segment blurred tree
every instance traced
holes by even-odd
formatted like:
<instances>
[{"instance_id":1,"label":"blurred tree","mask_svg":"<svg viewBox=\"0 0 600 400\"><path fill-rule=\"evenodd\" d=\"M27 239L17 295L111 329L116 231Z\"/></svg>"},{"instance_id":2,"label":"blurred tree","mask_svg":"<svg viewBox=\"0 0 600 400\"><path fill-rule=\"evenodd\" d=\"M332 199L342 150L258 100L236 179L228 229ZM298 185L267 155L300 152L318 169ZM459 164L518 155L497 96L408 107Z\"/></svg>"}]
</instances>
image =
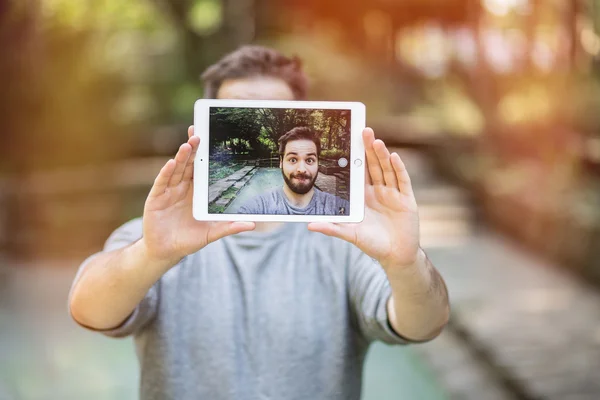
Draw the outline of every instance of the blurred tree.
<instances>
[{"instance_id":1,"label":"blurred tree","mask_svg":"<svg viewBox=\"0 0 600 400\"><path fill-rule=\"evenodd\" d=\"M34 66L34 52L37 46L36 26L37 10L33 1L2 1L0 5L0 47L2 51L0 58L0 86L2 90L0 96L0 172L13 172L21 167L20 158L23 154L19 151L21 139L18 134L32 133L27 126L28 120L34 114L30 114L28 119L25 111L34 112L36 107L35 99L32 93L28 79L33 74Z\"/></svg>"},{"instance_id":2,"label":"blurred tree","mask_svg":"<svg viewBox=\"0 0 600 400\"><path fill-rule=\"evenodd\" d=\"M206 67L226 53L240 45L251 42L255 36L255 16L256 12L253 0L150 0L157 6L160 11L164 11L170 20L171 25L179 32L184 59L186 79L191 82L197 82L199 75Z\"/></svg>"}]
</instances>

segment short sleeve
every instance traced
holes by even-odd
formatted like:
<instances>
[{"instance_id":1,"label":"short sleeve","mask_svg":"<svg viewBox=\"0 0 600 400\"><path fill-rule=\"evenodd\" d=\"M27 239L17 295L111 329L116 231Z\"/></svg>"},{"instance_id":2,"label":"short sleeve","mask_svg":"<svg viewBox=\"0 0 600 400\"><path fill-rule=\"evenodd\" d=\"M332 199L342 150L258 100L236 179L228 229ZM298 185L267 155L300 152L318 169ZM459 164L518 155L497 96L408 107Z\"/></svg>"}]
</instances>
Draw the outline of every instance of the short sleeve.
<instances>
[{"instance_id":1,"label":"short sleeve","mask_svg":"<svg viewBox=\"0 0 600 400\"><path fill-rule=\"evenodd\" d=\"M372 259L352 244L349 254L348 275L347 274L349 302L357 329L362 338L368 342L378 340L388 344L406 344L411 343L399 335L392 328L388 318L387 303L392 293L390 285L384 270L378 262Z\"/></svg>"},{"instance_id":2,"label":"short sleeve","mask_svg":"<svg viewBox=\"0 0 600 400\"><path fill-rule=\"evenodd\" d=\"M83 325L73 318L78 324L87 329L98 332L111 337L123 337L138 333L151 320L155 317L158 308L160 280L153 285L143 299L126 320L122 322L120 326L107 330L99 330ZM138 240L142 237L142 218L137 218L126 223L113 232L106 241L102 251L89 257L81 264L71 287L70 299L73 289L84 272L90 261L99 254L116 250L122 248L131 244Z\"/></svg>"}]
</instances>

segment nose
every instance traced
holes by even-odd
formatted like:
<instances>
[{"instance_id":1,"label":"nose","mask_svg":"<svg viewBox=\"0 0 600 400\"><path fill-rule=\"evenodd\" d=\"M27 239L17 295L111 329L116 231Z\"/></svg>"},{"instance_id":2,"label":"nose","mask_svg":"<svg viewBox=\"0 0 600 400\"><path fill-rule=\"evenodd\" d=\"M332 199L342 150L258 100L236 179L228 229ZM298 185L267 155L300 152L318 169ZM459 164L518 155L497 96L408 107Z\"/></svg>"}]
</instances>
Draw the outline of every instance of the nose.
<instances>
[{"instance_id":1,"label":"nose","mask_svg":"<svg viewBox=\"0 0 600 400\"><path fill-rule=\"evenodd\" d=\"M297 172L301 173L305 173L306 171L306 165L304 161L300 161L297 166Z\"/></svg>"}]
</instances>

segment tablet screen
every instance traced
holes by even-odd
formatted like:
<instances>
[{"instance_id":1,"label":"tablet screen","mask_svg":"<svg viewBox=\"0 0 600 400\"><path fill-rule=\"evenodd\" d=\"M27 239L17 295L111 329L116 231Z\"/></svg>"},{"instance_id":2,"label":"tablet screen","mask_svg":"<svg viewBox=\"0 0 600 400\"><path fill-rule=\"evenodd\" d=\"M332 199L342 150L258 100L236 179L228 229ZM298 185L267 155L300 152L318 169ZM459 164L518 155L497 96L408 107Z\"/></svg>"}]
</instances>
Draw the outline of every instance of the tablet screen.
<instances>
[{"instance_id":1,"label":"tablet screen","mask_svg":"<svg viewBox=\"0 0 600 400\"><path fill-rule=\"evenodd\" d=\"M218 107L209 107L209 167L208 214L303 215L350 215L350 188L351 110L340 109Z\"/></svg>"}]
</instances>

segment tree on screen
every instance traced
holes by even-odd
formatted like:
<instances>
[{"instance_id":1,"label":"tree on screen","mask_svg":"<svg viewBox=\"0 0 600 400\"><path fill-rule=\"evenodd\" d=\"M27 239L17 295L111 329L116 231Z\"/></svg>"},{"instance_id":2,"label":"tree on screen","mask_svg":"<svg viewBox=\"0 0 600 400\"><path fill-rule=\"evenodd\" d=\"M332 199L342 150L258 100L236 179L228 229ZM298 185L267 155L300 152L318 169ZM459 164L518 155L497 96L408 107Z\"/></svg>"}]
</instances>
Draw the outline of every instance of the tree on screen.
<instances>
[{"instance_id":1,"label":"tree on screen","mask_svg":"<svg viewBox=\"0 0 600 400\"><path fill-rule=\"evenodd\" d=\"M278 151L278 142L280 137L295 127L304 126L313 127L320 135L323 150L349 151L350 124L349 113L345 110L284 109L272 108L218 108L211 113L211 147L218 146L224 146L234 154L245 152L255 155L262 155Z\"/></svg>"}]
</instances>

